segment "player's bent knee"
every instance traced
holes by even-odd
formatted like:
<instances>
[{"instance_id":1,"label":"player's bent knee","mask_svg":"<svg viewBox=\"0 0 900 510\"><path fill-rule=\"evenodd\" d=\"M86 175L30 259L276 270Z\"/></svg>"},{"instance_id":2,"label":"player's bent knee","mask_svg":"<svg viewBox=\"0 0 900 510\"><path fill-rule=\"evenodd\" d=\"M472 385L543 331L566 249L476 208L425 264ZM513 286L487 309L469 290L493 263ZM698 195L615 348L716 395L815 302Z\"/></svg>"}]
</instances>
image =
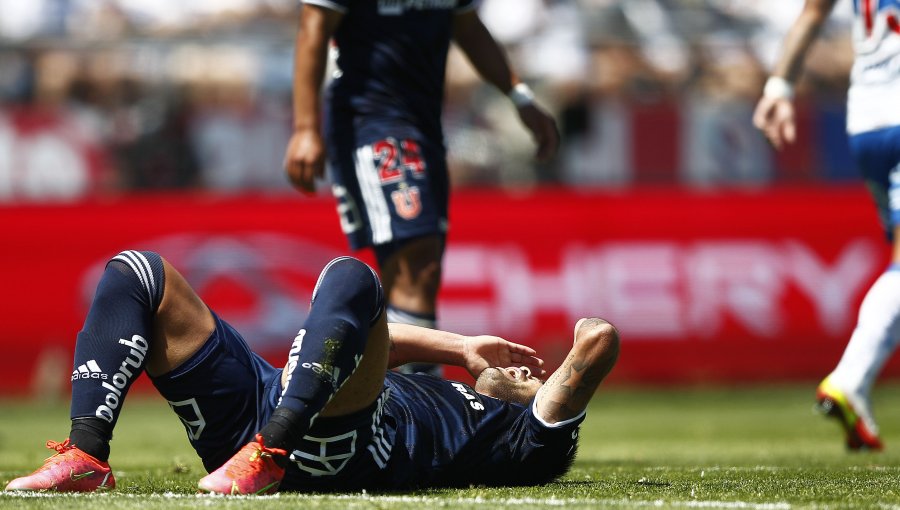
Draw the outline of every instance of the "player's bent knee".
<instances>
[{"instance_id":1,"label":"player's bent knee","mask_svg":"<svg viewBox=\"0 0 900 510\"><path fill-rule=\"evenodd\" d=\"M371 267L359 260L352 257L343 256L334 259L327 264L321 273L314 289L312 297L312 303L332 307L343 307L348 306L360 312L364 309L371 311L369 323L373 323L381 314L384 304L384 293L378 276ZM327 297L319 295L327 292Z\"/></svg>"},{"instance_id":2,"label":"player's bent knee","mask_svg":"<svg viewBox=\"0 0 900 510\"><path fill-rule=\"evenodd\" d=\"M113 273L108 277L102 277L95 296L95 302L101 302L105 299L117 300L129 297L139 302L152 313L157 310L162 300L165 281L162 257L157 253L149 251L125 250L110 259L105 266L105 273ZM112 274L121 275L115 278Z\"/></svg>"}]
</instances>

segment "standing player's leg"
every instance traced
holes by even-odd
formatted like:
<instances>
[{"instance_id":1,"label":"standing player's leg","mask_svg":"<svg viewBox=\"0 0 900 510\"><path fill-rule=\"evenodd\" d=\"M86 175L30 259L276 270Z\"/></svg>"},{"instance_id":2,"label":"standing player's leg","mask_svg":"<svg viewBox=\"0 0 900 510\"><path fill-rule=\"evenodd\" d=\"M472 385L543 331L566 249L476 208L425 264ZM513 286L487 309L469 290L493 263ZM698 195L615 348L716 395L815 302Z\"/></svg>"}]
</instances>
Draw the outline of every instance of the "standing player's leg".
<instances>
[{"instance_id":1,"label":"standing player's leg","mask_svg":"<svg viewBox=\"0 0 900 510\"><path fill-rule=\"evenodd\" d=\"M433 329L437 328L437 298L440 286L442 273L442 261L445 241L443 235L431 235L400 243L398 248L389 252L381 248L376 248L387 300L387 322L410 324ZM441 371L439 366L419 363L401 367L401 371L410 372L424 372L440 376Z\"/></svg>"},{"instance_id":2,"label":"standing player's leg","mask_svg":"<svg viewBox=\"0 0 900 510\"><path fill-rule=\"evenodd\" d=\"M330 133L329 154L335 155L331 167L335 184L333 188L343 229L353 249L373 247L386 293L388 321L432 328L437 326L437 305L446 235L449 191L449 182L444 145L424 140L386 138L367 145L357 147L354 139L342 139L346 132L352 132L352 125ZM441 372L440 366L424 364L401 368L402 371L425 371L438 376Z\"/></svg>"},{"instance_id":3,"label":"standing player's leg","mask_svg":"<svg viewBox=\"0 0 900 510\"><path fill-rule=\"evenodd\" d=\"M108 464L112 434L131 384L145 368L151 374L167 372L182 363L201 347L213 328L212 315L180 275L155 252L124 251L109 261L101 278L83 328L77 335L72 376L71 427L69 438L62 443L48 442L48 446L58 451L31 475L13 480L6 490L36 490L85 491L114 487L115 481Z\"/></svg>"},{"instance_id":4,"label":"standing player's leg","mask_svg":"<svg viewBox=\"0 0 900 510\"><path fill-rule=\"evenodd\" d=\"M816 397L819 409L827 415L838 419L845 432L846 445L851 450L866 449L879 450L883 448L871 408L870 395L872 387L882 367L894 352L900 340L900 205L895 197L900 193L900 128L896 127L851 137L851 146L881 215L882 221L892 238L893 252L891 264L869 289L860 306L857 323L840 361L834 371L818 385Z\"/></svg>"},{"instance_id":5,"label":"standing player's leg","mask_svg":"<svg viewBox=\"0 0 900 510\"><path fill-rule=\"evenodd\" d=\"M300 444L317 416L341 416L359 411L373 404L382 391L388 360L390 342L384 312L384 294L375 272L361 261L348 257L341 257L328 264L321 274L314 293L308 317L292 344L283 376L283 390L279 401L269 420L250 443L219 468L199 482L200 488L210 492L229 494L254 494L274 492L283 476L287 453Z\"/></svg>"}]
</instances>

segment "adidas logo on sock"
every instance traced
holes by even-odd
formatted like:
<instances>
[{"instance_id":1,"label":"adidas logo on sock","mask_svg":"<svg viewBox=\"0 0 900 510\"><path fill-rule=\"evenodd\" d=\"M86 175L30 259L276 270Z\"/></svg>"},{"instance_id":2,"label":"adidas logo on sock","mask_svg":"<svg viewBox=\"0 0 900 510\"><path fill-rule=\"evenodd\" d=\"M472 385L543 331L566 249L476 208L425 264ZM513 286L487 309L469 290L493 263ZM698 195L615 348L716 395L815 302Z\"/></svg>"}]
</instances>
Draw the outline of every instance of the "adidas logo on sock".
<instances>
[{"instance_id":1,"label":"adidas logo on sock","mask_svg":"<svg viewBox=\"0 0 900 510\"><path fill-rule=\"evenodd\" d=\"M77 367L72 373L71 381L75 381L81 379L89 379L106 380L108 377L101 369L95 360L93 359Z\"/></svg>"}]
</instances>

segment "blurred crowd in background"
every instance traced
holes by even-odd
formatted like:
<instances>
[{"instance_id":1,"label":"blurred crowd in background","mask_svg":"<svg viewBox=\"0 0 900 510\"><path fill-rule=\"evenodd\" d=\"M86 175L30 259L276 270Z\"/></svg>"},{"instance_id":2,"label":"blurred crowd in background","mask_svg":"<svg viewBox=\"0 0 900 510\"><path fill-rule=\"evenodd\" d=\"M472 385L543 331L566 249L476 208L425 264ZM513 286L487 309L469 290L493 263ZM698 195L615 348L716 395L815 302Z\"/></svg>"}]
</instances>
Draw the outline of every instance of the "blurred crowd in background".
<instances>
[{"instance_id":1,"label":"blurred crowd in background","mask_svg":"<svg viewBox=\"0 0 900 510\"><path fill-rule=\"evenodd\" d=\"M539 185L611 187L675 185L705 187L843 182L857 177L847 154L843 123L847 75L851 60L849 2L841 2L810 58L800 87L802 139L786 156L775 155L750 124L752 110L787 29L803 5L800 0L482 0L481 19L506 48L513 65L558 118L564 141L558 158L541 166L532 160L533 147L507 98L478 79L462 56L453 50L449 63L444 122L454 185L523 188ZM173 189L291 192L281 167L290 128L292 53L300 7L298 0L0 0L0 201L68 200L146 190Z\"/></svg>"}]
</instances>

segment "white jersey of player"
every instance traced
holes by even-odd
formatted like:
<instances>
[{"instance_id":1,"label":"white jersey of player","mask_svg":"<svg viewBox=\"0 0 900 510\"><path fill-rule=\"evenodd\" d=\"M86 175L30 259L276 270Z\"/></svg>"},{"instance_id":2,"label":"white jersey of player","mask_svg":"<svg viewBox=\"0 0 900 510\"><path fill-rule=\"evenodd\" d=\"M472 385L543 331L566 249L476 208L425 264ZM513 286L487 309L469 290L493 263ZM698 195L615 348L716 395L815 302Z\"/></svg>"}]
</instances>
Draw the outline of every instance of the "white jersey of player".
<instances>
[{"instance_id":1,"label":"white jersey of player","mask_svg":"<svg viewBox=\"0 0 900 510\"><path fill-rule=\"evenodd\" d=\"M848 94L847 130L851 135L892 126L900 126L900 0L853 0L855 16L853 26L853 39L855 58L851 74L851 83Z\"/></svg>"}]
</instances>

